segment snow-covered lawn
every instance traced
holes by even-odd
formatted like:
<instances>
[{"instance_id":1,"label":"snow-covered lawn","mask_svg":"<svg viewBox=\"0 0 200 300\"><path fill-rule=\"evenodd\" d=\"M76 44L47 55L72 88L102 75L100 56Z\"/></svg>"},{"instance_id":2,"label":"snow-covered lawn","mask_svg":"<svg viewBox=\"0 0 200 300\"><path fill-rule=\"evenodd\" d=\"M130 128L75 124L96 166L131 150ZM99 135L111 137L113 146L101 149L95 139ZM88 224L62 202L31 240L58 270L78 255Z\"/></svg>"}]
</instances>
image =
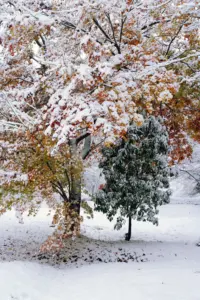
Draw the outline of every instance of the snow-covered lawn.
<instances>
[{"instance_id":1,"label":"snow-covered lawn","mask_svg":"<svg viewBox=\"0 0 200 300\"><path fill-rule=\"evenodd\" d=\"M196 251L200 254L200 249L194 245L200 240L200 206L187 204L171 204L160 208L159 226L157 227L149 223L146 223L133 221L133 234L131 242L128 243L124 241L124 235L127 229L125 225L119 232L113 229L114 224L109 222L103 214L95 213L94 219L89 219L85 218L84 224L82 226L82 237L78 238L74 241L68 240L61 256L53 256L52 264L64 262L71 265L75 264L77 266L90 263L104 261L108 262L122 260L127 257L139 258L139 261L156 260L160 257L171 258L178 256L184 257L186 252ZM40 246L53 231L51 224L51 216L47 217L47 209L42 209L37 217L24 218L24 224L19 224L13 212L8 213L0 218L0 261L24 260L29 261L38 261L38 255ZM39 262L50 262L47 254L39 256Z\"/></svg>"},{"instance_id":2,"label":"snow-covered lawn","mask_svg":"<svg viewBox=\"0 0 200 300\"><path fill-rule=\"evenodd\" d=\"M171 204L160 208L160 223L159 227L144 223L134 222L133 227L133 238L131 242L125 242L123 238L126 228L118 232L113 230L113 224L109 223L102 214L95 214L95 218L91 220L86 219L82 227L82 232L85 236L67 245L65 262L60 263L55 266L48 265L49 260L34 258L33 252L37 253L40 244L53 230L50 226L50 218L45 216L47 211L43 209L37 217L29 219L25 218L25 224L18 224L13 212L0 218L0 249L1 253L0 272L0 300L80 300L113 300L128 298L139 300L200 300L199 286L200 282L200 248L196 246L200 236L200 206L188 204ZM118 261L127 255L140 258L135 260L125 259L129 263L99 263L102 261ZM75 260L71 263L68 252L75 256Z\"/></svg>"},{"instance_id":3,"label":"snow-covered lawn","mask_svg":"<svg viewBox=\"0 0 200 300\"><path fill-rule=\"evenodd\" d=\"M25 218L23 224L19 224L12 211L0 218L0 300L110 300L126 299L143 300L200 300L200 247L195 246L200 240L200 204L200 195L190 196L190 183L180 178L172 182L173 196L171 203L160 208L159 223L158 228L149 223L133 222L133 236L130 242L124 242L124 235L127 230L126 226L120 231L113 231L113 225L101 214L96 212L93 220L85 218L82 228L82 237L74 241L68 240L63 250L59 256L48 257L48 254L39 255L39 248L41 244L53 230L51 223L51 217L47 215L47 209L43 207L37 217Z\"/></svg>"},{"instance_id":4,"label":"snow-covered lawn","mask_svg":"<svg viewBox=\"0 0 200 300\"><path fill-rule=\"evenodd\" d=\"M6 263L2 263L0 269L0 300L67 300L119 300L124 299L147 300L200 300L200 294L199 286L200 280L200 262L193 263L185 261L178 261L171 264L163 262L148 263L140 265L132 263L128 264L114 264L86 266L78 269L60 270L48 266L44 266L34 263L24 263L18 262Z\"/></svg>"}]
</instances>

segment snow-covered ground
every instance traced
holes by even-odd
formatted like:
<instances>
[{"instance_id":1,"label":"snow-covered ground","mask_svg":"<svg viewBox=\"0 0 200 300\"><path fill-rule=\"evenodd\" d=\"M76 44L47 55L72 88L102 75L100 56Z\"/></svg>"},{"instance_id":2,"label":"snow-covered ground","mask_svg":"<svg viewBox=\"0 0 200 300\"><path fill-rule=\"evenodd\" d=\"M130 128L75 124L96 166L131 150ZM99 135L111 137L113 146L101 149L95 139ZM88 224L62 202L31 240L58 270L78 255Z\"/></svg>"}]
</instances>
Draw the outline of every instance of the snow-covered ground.
<instances>
[{"instance_id":1,"label":"snow-covered ground","mask_svg":"<svg viewBox=\"0 0 200 300\"><path fill-rule=\"evenodd\" d=\"M68 253L66 253L67 260L57 263L56 267L48 265L48 260L35 258L31 252L37 252L40 244L53 230L50 226L50 218L45 216L47 211L43 209L37 217L31 219L25 218L25 224L19 224L11 212L0 219L0 242L1 256L0 269L0 300L7 300L80 300L98 300L103 299L116 300L129 297L139 300L163 300L167 299L182 300L200 300L199 288L200 278L200 248L196 246L200 236L200 206L189 204L170 204L161 208L160 215L160 223L159 227L144 223L134 222L133 227L133 238L131 242L124 242L123 238L126 228L121 231L113 231L113 224L109 223L102 214L95 214L95 218L91 220L86 219L82 227L82 232L85 236L70 244L67 249L76 259L70 264L68 260ZM129 263L99 263L105 261L120 261L131 255L136 259L124 259Z\"/></svg>"},{"instance_id":2,"label":"snow-covered ground","mask_svg":"<svg viewBox=\"0 0 200 300\"><path fill-rule=\"evenodd\" d=\"M137 264L114 264L85 266L84 268L69 270L59 270L48 266L44 266L33 263L22 263L18 262L8 263L2 263L0 270L0 296L2 300L64 300L68 299L73 300L100 300L104 299L115 300L127 299L146 300L200 300L200 294L199 288L200 278L200 264L198 260L196 264L186 261L177 261L172 263L158 262L152 262L141 265Z\"/></svg>"},{"instance_id":3,"label":"snow-covered ground","mask_svg":"<svg viewBox=\"0 0 200 300\"><path fill-rule=\"evenodd\" d=\"M43 207L37 217L25 218L23 224L19 224L13 212L8 213L0 218L0 300L101 300L135 299L140 300L200 300L200 248L196 245L200 240L200 194L192 195L192 183L185 174L172 181L173 196L170 204L160 208L159 223L158 228L149 223L133 222L133 234L131 242L125 242L124 237L126 226L119 231L113 231L113 225L101 214L96 212L93 219L85 218L82 228L82 236L74 241L68 240L60 254L51 257L47 254L39 254L39 248L41 244L53 230L51 223L51 216L47 216L47 209Z\"/></svg>"}]
</instances>

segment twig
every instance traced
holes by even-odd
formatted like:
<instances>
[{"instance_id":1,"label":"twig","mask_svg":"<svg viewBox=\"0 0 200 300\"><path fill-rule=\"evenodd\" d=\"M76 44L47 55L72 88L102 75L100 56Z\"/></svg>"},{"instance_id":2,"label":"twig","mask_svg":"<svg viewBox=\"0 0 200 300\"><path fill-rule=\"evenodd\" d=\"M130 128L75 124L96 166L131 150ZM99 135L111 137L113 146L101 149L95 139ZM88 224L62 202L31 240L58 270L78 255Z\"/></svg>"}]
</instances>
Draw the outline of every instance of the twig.
<instances>
[{"instance_id":1,"label":"twig","mask_svg":"<svg viewBox=\"0 0 200 300\"><path fill-rule=\"evenodd\" d=\"M184 21L183 24L182 23L178 30L174 36L171 40L169 44L166 52L166 56L167 56L173 43L179 34L184 25L186 21Z\"/></svg>"},{"instance_id":2,"label":"twig","mask_svg":"<svg viewBox=\"0 0 200 300\"><path fill-rule=\"evenodd\" d=\"M195 177L188 171L186 170L180 169L180 171L185 172L190 176L197 182L199 183L200 181L200 180L199 180Z\"/></svg>"},{"instance_id":3,"label":"twig","mask_svg":"<svg viewBox=\"0 0 200 300\"><path fill-rule=\"evenodd\" d=\"M107 17L111 28L114 42L114 46L115 46L119 54L121 54L121 50L119 45L116 39L115 34L114 28L109 14L106 14Z\"/></svg>"}]
</instances>

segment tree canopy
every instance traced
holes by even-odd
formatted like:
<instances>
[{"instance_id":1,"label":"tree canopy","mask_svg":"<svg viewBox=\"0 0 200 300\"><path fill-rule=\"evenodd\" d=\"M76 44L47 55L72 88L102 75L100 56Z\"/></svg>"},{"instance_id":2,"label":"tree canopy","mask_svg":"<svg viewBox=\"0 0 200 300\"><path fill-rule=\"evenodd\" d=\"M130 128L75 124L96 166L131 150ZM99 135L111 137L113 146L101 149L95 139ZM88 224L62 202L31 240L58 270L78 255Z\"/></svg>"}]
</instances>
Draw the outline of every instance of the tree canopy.
<instances>
[{"instance_id":1,"label":"tree canopy","mask_svg":"<svg viewBox=\"0 0 200 300\"><path fill-rule=\"evenodd\" d=\"M199 89L200 59L200 37L199 33L200 17L200 4L198 0L124 0L120 1L90 0L43 0L14 0L8 1L0 0L0 142L1 152L13 153L28 148L41 132L40 140L48 140L51 145L51 156L58 155L60 167L63 160L61 156L62 149L69 146L71 153L81 160L97 155L99 146L111 146L119 139L126 136L128 126L133 122L139 126L144 122L144 115L162 116L168 132L170 149L169 155L171 164L177 163L191 155L192 149L187 137L200 141L199 127L200 115ZM45 187L44 178L30 168L26 168L25 177L14 155L1 155L1 167L0 180L11 186L16 177L27 185L27 178L34 176L41 181L41 186ZM72 176L74 200L80 202L80 188L77 189L76 179ZM63 180L63 167L56 173L56 180ZM35 155L27 154L35 165ZM62 193L62 187L54 187L58 194ZM43 153L49 153L48 144ZM52 174L48 173L47 179L51 180ZM53 158L49 156L52 164Z\"/></svg>"}]
</instances>

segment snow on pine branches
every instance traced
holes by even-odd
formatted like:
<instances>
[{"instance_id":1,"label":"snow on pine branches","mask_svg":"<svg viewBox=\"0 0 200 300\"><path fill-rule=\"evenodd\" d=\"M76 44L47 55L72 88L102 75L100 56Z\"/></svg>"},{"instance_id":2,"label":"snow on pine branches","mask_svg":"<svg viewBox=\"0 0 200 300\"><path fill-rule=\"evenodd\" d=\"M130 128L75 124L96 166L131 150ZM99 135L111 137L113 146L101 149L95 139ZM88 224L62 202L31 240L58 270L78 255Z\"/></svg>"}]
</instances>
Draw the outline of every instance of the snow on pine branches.
<instances>
[{"instance_id":1,"label":"snow on pine branches","mask_svg":"<svg viewBox=\"0 0 200 300\"><path fill-rule=\"evenodd\" d=\"M105 213L110 221L117 215L115 228L120 229L125 222L125 218L129 218L129 230L126 236L127 241L131 239L131 220L133 218L139 221L148 221L158 225L158 220L156 216L159 213L157 207L163 204L168 203L170 194L168 177L169 173L168 166L168 135L166 129L162 124L161 119L158 120L154 117L146 118L143 124L139 127L135 124L130 125L125 139L119 140L115 146L107 147L102 149L103 158L100 163L100 167L105 177L105 184L97 194L95 203L97 211Z\"/></svg>"}]
</instances>

